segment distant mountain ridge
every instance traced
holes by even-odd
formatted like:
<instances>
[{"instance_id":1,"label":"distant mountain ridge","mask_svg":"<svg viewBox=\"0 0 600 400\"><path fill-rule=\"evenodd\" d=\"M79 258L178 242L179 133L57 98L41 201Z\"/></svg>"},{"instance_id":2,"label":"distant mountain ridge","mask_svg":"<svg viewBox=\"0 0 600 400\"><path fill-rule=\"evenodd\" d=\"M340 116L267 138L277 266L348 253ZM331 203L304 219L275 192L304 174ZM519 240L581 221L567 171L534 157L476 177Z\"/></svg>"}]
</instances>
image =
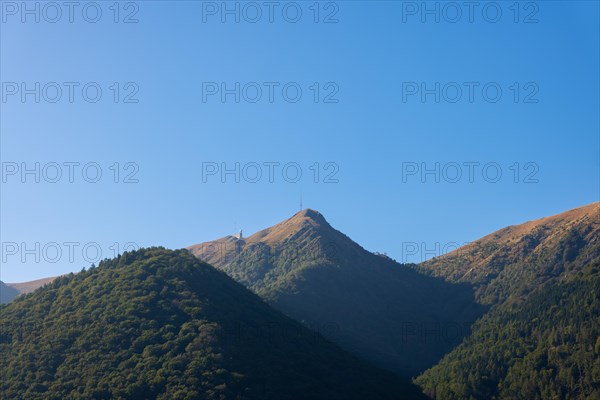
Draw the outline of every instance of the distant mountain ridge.
<instances>
[{"instance_id":1,"label":"distant mountain ridge","mask_svg":"<svg viewBox=\"0 0 600 400\"><path fill-rule=\"evenodd\" d=\"M12 287L16 289L21 294L25 294L30 293L47 284L51 282L57 278L57 276L52 277L43 278L31 281L22 282L16 283L6 283L7 285Z\"/></svg>"},{"instance_id":2,"label":"distant mountain ridge","mask_svg":"<svg viewBox=\"0 0 600 400\"><path fill-rule=\"evenodd\" d=\"M25 294L30 293L34 291L57 278L58 277L50 277L48 278L44 278L32 281L17 283L5 283L0 280L0 304L4 304L8 303L21 294Z\"/></svg>"}]
</instances>

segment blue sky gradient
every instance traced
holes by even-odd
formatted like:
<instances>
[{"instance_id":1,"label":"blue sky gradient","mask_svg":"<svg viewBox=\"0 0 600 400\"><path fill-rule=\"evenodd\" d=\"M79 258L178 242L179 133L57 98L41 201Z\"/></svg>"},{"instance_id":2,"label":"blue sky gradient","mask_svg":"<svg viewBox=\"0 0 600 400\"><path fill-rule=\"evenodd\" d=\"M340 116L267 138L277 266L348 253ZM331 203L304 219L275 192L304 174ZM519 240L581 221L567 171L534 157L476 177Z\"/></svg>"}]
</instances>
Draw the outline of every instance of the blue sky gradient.
<instances>
[{"instance_id":1,"label":"blue sky gradient","mask_svg":"<svg viewBox=\"0 0 600 400\"><path fill-rule=\"evenodd\" d=\"M297 2L303 15L295 24L289 2L278 2L272 24L265 13L257 23L209 13L223 2L163 1L121 2L117 24L112 2L99 2L103 15L97 23L88 23L76 9L72 24L65 14L53 24L16 11L4 2L0 36L2 96L0 121L2 172L1 210L3 254L0 279L6 282L24 281L74 271L88 265L81 252L85 244L98 243L104 257L113 257L114 243L179 248L227 235L241 228L248 234L287 218L299 210L299 203L322 212L330 223L369 250L385 252L400 261L418 261L432 254L405 254L406 242L428 249L472 241L502 227L557 213L599 200L599 87L599 7L595 1L567 1L518 2L516 13L514 2L481 2L471 23L465 9L457 23L444 3L426 2L441 10L439 23L432 14L421 15L422 2L360 1L319 2L318 22L314 22L314 2ZM85 181L78 167L72 184L65 175L56 183L9 171L15 165L33 168L36 162L49 171L54 162L98 163L103 176L96 184ZM24 103L12 84L34 86L36 82L79 83L72 104L65 90L57 103L46 101L54 92L26 95ZM224 82L229 89L255 82L264 89L260 100L252 104L254 83L237 103L232 95L209 95L206 90ZM247 176L202 176L207 164L246 167ZM104 90L98 103L86 102L79 87L94 81ZM403 175L407 167L440 165L440 176ZM291 82L302 89L302 98L294 103L286 100L280 88ZM301 166L302 178L294 183L280 173L286 162ZM415 84L433 88L440 82L439 103L434 95L406 94ZM488 83L503 90L498 102L487 101L481 89ZM21 243L48 249L37 263L34 255L25 255ZM482 177L481 166L491 163L503 173L497 183L492 173ZM48 243L61 243L63 254L54 262ZM264 166L261 180L254 182L251 162ZM64 242L77 242L73 260L66 256ZM480 163L470 183L465 162ZM464 82L476 83L473 101L469 101ZM279 162L271 183L265 162ZM264 81L278 84L270 103ZM137 88L136 103L125 103L125 96ZM503 12L497 23L488 21L496 8ZM456 164L461 165L462 178L452 183ZM464 89L461 99L454 103L456 84ZM118 183L114 183L114 162L119 163ZM122 22L133 11L136 24ZM118 82L118 102L114 103L115 87ZM315 184L315 162L320 172ZM16 254L10 243L20 244ZM327 15L338 22L325 23ZM291 14L281 15L285 5ZM487 17L480 12L487 5Z\"/></svg>"}]
</instances>

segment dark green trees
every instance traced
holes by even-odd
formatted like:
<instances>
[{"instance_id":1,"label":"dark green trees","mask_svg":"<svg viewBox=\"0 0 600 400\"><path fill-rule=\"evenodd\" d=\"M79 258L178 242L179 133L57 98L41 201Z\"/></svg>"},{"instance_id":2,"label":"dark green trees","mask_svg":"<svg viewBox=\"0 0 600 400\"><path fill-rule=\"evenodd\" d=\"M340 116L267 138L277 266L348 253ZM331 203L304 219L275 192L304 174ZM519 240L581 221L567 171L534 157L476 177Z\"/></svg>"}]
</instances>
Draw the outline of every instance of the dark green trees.
<instances>
[{"instance_id":1,"label":"dark green trees","mask_svg":"<svg viewBox=\"0 0 600 400\"><path fill-rule=\"evenodd\" d=\"M151 248L123 255L79 274L60 277L50 284L1 308L0 355L2 362L0 381L0 398L5 399L329 399L380 399L421 398L411 385L402 383L397 377L362 362L268 306L262 300L222 273L197 260L186 251L170 251L160 248Z\"/></svg>"}]
</instances>

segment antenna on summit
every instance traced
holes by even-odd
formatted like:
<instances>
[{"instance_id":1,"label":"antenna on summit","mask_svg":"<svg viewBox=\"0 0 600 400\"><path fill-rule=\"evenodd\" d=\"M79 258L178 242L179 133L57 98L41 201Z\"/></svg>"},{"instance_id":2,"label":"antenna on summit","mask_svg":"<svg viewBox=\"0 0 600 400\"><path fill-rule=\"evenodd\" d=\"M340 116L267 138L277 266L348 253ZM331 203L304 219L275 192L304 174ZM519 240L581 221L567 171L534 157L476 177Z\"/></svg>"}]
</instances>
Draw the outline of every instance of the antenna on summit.
<instances>
[{"instance_id":1,"label":"antenna on summit","mask_svg":"<svg viewBox=\"0 0 600 400\"><path fill-rule=\"evenodd\" d=\"M300 193L300 211L304 210L303 209L302 197L302 193Z\"/></svg>"}]
</instances>

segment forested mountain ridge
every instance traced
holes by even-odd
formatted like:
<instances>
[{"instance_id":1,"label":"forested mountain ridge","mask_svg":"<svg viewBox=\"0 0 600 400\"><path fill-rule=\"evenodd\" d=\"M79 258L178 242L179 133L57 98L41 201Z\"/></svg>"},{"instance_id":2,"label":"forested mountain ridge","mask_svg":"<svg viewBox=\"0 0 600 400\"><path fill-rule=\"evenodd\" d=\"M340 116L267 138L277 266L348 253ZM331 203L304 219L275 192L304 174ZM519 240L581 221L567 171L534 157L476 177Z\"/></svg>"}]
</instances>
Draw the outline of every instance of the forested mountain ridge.
<instances>
[{"instance_id":1,"label":"forested mountain ridge","mask_svg":"<svg viewBox=\"0 0 600 400\"><path fill-rule=\"evenodd\" d=\"M358 360L326 340L323 335L349 351L406 377L421 374L414 380L429 397L440 399L555 399L600 400L600 202L556 215L504 228L451 253L417 265L402 265L383 255L370 253L328 224L322 214L306 209L289 219L246 238L231 236L178 251L153 248L125 254L87 271L62 277L30 294L20 295L9 305L0 306L0 356L4 362L0 378L0 398L33 399L91 398L226 399L376 399L419 398L418 390L393 375ZM231 276L293 320L276 311L226 275ZM217 266L223 273L194 258L192 254Z\"/></svg>"},{"instance_id":2,"label":"forested mountain ridge","mask_svg":"<svg viewBox=\"0 0 600 400\"><path fill-rule=\"evenodd\" d=\"M469 333L470 326L481 314L484 308L475 303L471 287L465 284L452 284L418 273L410 266L399 264L387 257L370 253L331 226L319 212L307 209L278 224L245 238L230 236L218 240L189 247L191 253L217 267L258 294L277 309L323 334L346 349L381 366L411 377L434 365L445 354L461 342L462 338Z\"/></svg>"},{"instance_id":3,"label":"forested mountain ridge","mask_svg":"<svg viewBox=\"0 0 600 400\"><path fill-rule=\"evenodd\" d=\"M406 358L418 364L437 343L426 335L432 328L424 318L410 327L425 344L421 347L405 340L407 329L397 322L414 321L406 309L430 317L428 321L442 320L442 315L456 315L457 296L450 293L457 288L473 288L478 303L485 306L487 311L469 330L465 339L454 343L449 353L415 380L429 396L441 399L600 399L600 286L598 275L600 252L600 203L595 203L557 215L502 229L453 252L418 265L400 266L388 258L368 253L345 236L329 226L321 215L311 210L297 214L289 220L244 239L230 237L190 248L198 257L208 257L231 276L251 288L276 307L297 319L306 322L332 320L340 327L336 335L329 333L330 337L349 349L349 344L364 343L364 347L353 347L356 353L387 367L410 371L401 361ZM419 351L416 355L398 347L388 346L389 332L396 332L395 338ZM443 278L449 285L436 290L421 274ZM356 330L357 321L370 323L379 332ZM436 314L428 305L435 304L443 312ZM396 356L389 365L390 358L377 357L383 353ZM473 310L471 301L465 301L463 305Z\"/></svg>"},{"instance_id":4,"label":"forested mountain ridge","mask_svg":"<svg viewBox=\"0 0 600 400\"><path fill-rule=\"evenodd\" d=\"M0 398L7 399L245 399L421 399L419 391L394 375L363 362L265 304L261 299L222 273L193 257L185 250L171 251L160 248L150 248L124 254L87 271L61 277L32 293L20 296L10 304L0 306L0 355L3 361L0 380Z\"/></svg>"},{"instance_id":5,"label":"forested mountain ridge","mask_svg":"<svg viewBox=\"0 0 600 400\"><path fill-rule=\"evenodd\" d=\"M596 203L554 216L503 229L452 253L421 264L421 269L455 282L469 282L477 286L476 293L480 301L491 305L490 311L472 327L472 333L464 342L416 380L428 395L441 399L600 399L600 203Z\"/></svg>"},{"instance_id":6,"label":"forested mountain ridge","mask_svg":"<svg viewBox=\"0 0 600 400\"><path fill-rule=\"evenodd\" d=\"M421 270L449 281L470 283L476 287L476 294L480 302L487 304L496 304L508 300L517 301L526 297L530 292L549 280L559 277L563 278L579 271L600 257L600 203L597 202L556 215L504 228L447 254L419 264Z\"/></svg>"}]
</instances>

